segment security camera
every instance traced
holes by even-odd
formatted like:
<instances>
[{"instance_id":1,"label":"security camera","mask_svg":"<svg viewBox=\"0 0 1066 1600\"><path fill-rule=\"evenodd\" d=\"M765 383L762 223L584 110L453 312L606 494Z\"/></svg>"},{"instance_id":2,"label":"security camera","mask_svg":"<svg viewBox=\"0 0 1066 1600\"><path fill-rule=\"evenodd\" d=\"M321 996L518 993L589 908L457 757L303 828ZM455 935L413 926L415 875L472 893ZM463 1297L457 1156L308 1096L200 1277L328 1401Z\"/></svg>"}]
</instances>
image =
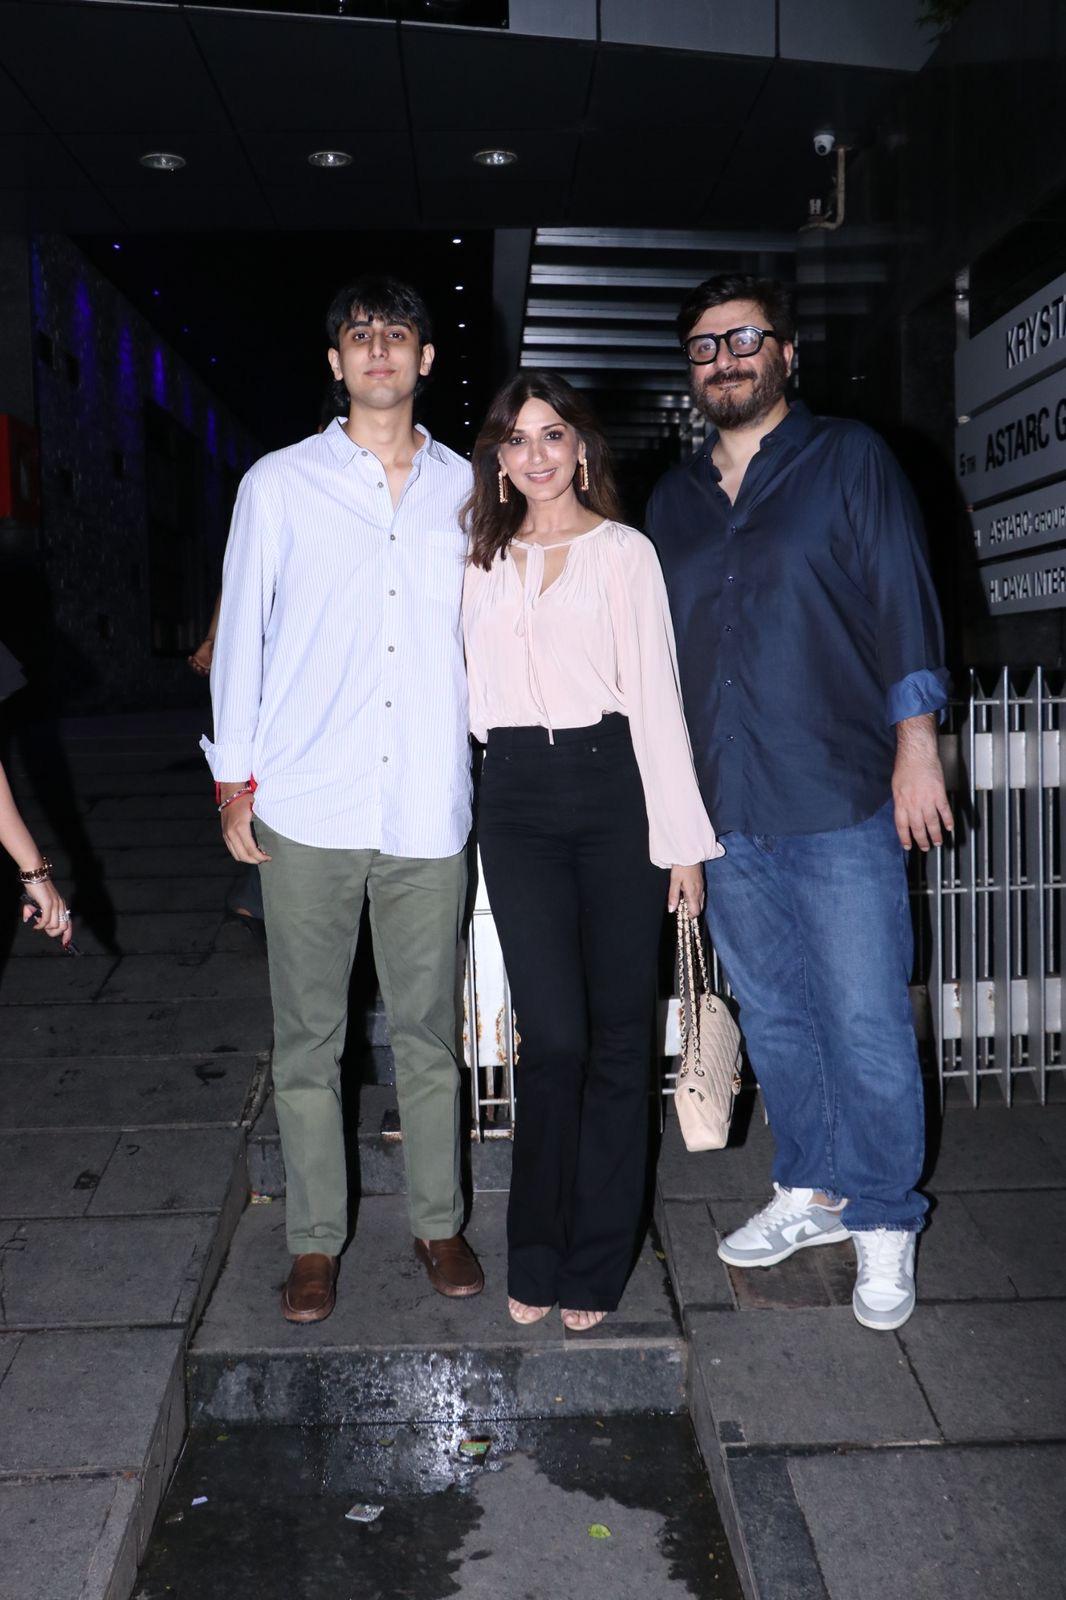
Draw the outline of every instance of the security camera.
<instances>
[{"instance_id":1,"label":"security camera","mask_svg":"<svg viewBox=\"0 0 1066 1600\"><path fill-rule=\"evenodd\" d=\"M836 146L836 136L831 130L823 130L814 134L813 143L815 153L820 156L829 156Z\"/></svg>"}]
</instances>

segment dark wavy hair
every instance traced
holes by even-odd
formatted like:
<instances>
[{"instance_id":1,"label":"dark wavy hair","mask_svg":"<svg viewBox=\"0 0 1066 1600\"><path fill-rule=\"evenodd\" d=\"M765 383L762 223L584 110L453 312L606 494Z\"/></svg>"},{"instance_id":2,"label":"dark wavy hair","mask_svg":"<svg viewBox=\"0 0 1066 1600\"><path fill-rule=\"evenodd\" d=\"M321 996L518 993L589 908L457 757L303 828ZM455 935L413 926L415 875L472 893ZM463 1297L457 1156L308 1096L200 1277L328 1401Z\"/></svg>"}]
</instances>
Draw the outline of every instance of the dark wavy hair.
<instances>
[{"instance_id":1,"label":"dark wavy hair","mask_svg":"<svg viewBox=\"0 0 1066 1600\"><path fill-rule=\"evenodd\" d=\"M508 485L508 503L499 502L498 447L510 437L522 407L531 399L542 400L576 431L586 448L589 488L583 491L577 472L572 483L579 503L608 520L619 519L621 510L606 440L595 417L579 393L561 375L549 370L521 370L501 387L491 402L472 452L474 487L459 516L471 542L470 561L488 571L497 552L503 552L520 529L526 513L526 499L511 481Z\"/></svg>"},{"instance_id":2,"label":"dark wavy hair","mask_svg":"<svg viewBox=\"0 0 1066 1600\"><path fill-rule=\"evenodd\" d=\"M370 321L379 317L385 324L403 324L412 328L417 336L420 349L433 342L432 322L426 303L416 289L396 278L374 274L363 274L339 289L332 299L326 315L326 330L330 349L339 349L340 336L361 311ZM331 397L338 413L348 414L350 398L342 380L333 380L331 390ZM414 394L420 394L427 380L420 377Z\"/></svg>"},{"instance_id":3,"label":"dark wavy hair","mask_svg":"<svg viewBox=\"0 0 1066 1600\"><path fill-rule=\"evenodd\" d=\"M760 306L769 324L784 341L794 343L796 326L794 297L791 289L780 280L760 277L752 274L730 273L710 277L691 290L678 312L676 323L678 337L682 346L695 325L707 310L734 300L752 301Z\"/></svg>"}]
</instances>

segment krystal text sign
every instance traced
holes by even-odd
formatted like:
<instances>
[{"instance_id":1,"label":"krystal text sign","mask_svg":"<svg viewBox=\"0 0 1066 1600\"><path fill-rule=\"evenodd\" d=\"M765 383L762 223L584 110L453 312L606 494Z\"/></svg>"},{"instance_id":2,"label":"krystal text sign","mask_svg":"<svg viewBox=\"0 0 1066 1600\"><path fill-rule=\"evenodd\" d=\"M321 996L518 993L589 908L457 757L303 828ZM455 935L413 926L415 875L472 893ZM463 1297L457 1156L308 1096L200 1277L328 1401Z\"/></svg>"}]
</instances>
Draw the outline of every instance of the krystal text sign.
<instances>
[{"instance_id":1,"label":"krystal text sign","mask_svg":"<svg viewBox=\"0 0 1066 1600\"><path fill-rule=\"evenodd\" d=\"M1014 388L1030 383L1066 361L1066 273L958 348L955 360L956 415L966 417Z\"/></svg>"}]
</instances>

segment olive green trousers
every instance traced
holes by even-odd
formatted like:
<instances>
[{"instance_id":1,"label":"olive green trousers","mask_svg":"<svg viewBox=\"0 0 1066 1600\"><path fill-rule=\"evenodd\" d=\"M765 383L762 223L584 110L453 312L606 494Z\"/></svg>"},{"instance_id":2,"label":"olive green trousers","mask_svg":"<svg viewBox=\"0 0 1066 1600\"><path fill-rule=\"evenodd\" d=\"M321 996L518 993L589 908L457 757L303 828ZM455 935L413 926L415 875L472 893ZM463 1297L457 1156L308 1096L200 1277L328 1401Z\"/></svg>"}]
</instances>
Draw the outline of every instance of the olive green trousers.
<instances>
[{"instance_id":1,"label":"olive green trousers","mask_svg":"<svg viewBox=\"0 0 1066 1600\"><path fill-rule=\"evenodd\" d=\"M439 859L397 857L374 850L333 849L304 845L283 837L257 819L254 827L261 847L272 859L261 868L274 1022L273 1083L286 1175L287 1242L291 1253L340 1253L348 1233L348 1191L341 1095L340 1058L345 1042L349 985L364 900L368 899L375 960L392 1042L407 1179L409 1220L414 1237L444 1239L460 1231L463 1210L459 1167L459 1012L461 940L467 883L467 853Z\"/></svg>"}]
</instances>

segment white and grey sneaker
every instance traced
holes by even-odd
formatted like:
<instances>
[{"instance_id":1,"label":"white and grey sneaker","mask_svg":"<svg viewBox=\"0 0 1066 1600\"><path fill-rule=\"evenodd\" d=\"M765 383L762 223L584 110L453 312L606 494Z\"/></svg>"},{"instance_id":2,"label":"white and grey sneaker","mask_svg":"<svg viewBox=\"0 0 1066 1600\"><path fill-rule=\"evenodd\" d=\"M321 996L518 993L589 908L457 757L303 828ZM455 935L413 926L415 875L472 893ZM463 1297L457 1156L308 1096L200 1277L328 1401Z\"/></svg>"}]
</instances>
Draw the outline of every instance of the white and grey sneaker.
<instances>
[{"instance_id":1,"label":"white and grey sneaker","mask_svg":"<svg viewBox=\"0 0 1066 1600\"><path fill-rule=\"evenodd\" d=\"M721 1241L717 1253L722 1260L736 1267L771 1266L786 1259L796 1251L810 1246L842 1242L850 1236L841 1219L846 1199L831 1207L812 1203L814 1191L808 1188L787 1188L774 1183L775 1197L769 1204Z\"/></svg>"},{"instance_id":2,"label":"white and grey sneaker","mask_svg":"<svg viewBox=\"0 0 1066 1600\"><path fill-rule=\"evenodd\" d=\"M916 1301L914 1271L916 1234L911 1232L880 1229L856 1232L851 1235L857 1256L858 1270L853 1296L853 1308L856 1319L864 1327L879 1331L891 1331L902 1326L913 1312Z\"/></svg>"}]
</instances>

